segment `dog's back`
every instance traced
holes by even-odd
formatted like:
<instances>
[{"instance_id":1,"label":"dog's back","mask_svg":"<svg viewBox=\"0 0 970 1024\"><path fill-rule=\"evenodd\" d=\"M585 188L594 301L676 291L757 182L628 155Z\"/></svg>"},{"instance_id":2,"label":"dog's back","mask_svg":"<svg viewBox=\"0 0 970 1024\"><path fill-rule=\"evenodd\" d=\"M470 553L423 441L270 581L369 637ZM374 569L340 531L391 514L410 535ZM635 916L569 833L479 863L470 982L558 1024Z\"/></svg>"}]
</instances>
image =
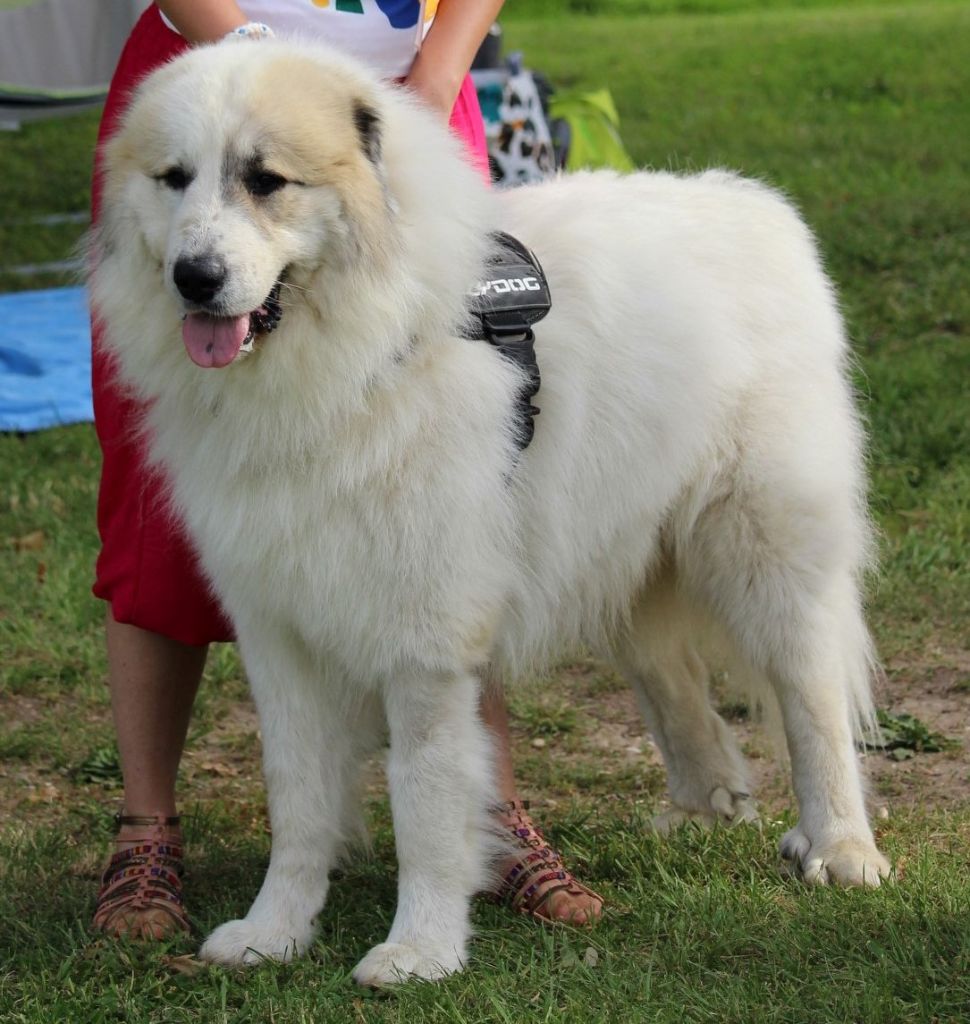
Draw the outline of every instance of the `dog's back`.
<instances>
[{"instance_id":1,"label":"dog's back","mask_svg":"<svg viewBox=\"0 0 970 1024\"><path fill-rule=\"evenodd\" d=\"M860 436L845 370L846 348L838 310L810 233L789 205L768 188L719 171L688 178L658 173L620 177L607 173L578 175L506 194L501 201L502 225L515 230L539 255L553 291L553 311L536 329L536 350L542 376L536 436L511 481L525 538L531 587L520 600L531 612L511 620L547 630L546 638L523 638L517 657L580 637L599 645L611 626L625 618L653 574L678 554L684 583L696 522L706 510L744 492L753 516L772 515L769 506L812 497L816 537L805 537L802 516L793 520L784 544L793 551L810 543L854 577L868 557Z\"/></svg>"}]
</instances>

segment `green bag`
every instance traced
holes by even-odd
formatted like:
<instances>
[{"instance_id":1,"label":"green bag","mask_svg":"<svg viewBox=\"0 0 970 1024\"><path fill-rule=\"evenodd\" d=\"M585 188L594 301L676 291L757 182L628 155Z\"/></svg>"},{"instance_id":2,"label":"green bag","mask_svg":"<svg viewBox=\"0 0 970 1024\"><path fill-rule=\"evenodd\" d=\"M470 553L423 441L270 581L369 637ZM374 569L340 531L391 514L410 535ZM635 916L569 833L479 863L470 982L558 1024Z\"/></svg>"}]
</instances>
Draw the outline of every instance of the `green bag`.
<instances>
[{"instance_id":1,"label":"green bag","mask_svg":"<svg viewBox=\"0 0 970 1024\"><path fill-rule=\"evenodd\" d=\"M606 88L592 92L555 93L550 99L550 117L564 119L570 127L570 140L566 166L571 170L586 168L611 168L623 172L634 171L634 164L624 147L618 132L619 118L612 96Z\"/></svg>"}]
</instances>

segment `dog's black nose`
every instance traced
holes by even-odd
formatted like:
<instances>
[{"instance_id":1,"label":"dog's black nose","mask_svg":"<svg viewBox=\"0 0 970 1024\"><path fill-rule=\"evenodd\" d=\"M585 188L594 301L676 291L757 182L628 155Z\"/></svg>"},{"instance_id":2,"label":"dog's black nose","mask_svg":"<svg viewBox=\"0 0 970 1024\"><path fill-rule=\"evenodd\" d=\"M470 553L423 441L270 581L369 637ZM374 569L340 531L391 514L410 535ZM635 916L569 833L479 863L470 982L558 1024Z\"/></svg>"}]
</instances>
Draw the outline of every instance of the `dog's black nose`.
<instances>
[{"instance_id":1,"label":"dog's black nose","mask_svg":"<svg viewBox=\"0 0 970 1024\"><path fill-rule=\"evenodd\" d=\"M212 300L224 284L227 274L225 265L219 258L211 256L182 257L175 263L173 275L174 282L181 295L190 302L204 304Z\"/></svg>"}]
</instances>

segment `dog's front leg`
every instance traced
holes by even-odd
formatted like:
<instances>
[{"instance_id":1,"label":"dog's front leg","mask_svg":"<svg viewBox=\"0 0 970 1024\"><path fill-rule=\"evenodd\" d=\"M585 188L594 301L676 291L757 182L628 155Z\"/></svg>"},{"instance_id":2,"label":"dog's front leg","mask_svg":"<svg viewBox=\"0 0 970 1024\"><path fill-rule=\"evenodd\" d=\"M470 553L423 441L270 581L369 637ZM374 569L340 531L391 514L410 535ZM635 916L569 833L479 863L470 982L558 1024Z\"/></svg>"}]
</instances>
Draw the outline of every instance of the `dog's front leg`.
<instances>
[{"instance_id":1,"label":"dog's front leg","mask_svg":"<svg viewBox=\"0 0 970 1024\"><path fill-rule=\"evenodd\" d=\"M486 817L492 778L490 749L478 712L478 682L470 676L398 681L386 692L385 705L391 736L388 776L399 866L398 907L387 941L372 948L353 971L360 984L379 986L402 982L411 976L434 980L462 969L470 936L469 908L471 896L483 885L486 867Z\"/></svg>"},{"instance_id":2,"label":"dog's front leg","mask_svg":"<svg viewBox=\"0 0 970 1024\"><path fill-rule=\"evenodd\" d=\"M201 958L228 965L253 964L267 958L286 962L306 950L316 934L316 917L323 908L328 889L328 876L353 821L357 749L369 727L367 707L342 688L340 680L325 678L326 672L303 660L299 652L267 636L240 630L240 644L259 714L264 749L263 756L273 837L270 863L263 885L245 918L220 925L199 950Z\"/></svg>"}]
</instances>

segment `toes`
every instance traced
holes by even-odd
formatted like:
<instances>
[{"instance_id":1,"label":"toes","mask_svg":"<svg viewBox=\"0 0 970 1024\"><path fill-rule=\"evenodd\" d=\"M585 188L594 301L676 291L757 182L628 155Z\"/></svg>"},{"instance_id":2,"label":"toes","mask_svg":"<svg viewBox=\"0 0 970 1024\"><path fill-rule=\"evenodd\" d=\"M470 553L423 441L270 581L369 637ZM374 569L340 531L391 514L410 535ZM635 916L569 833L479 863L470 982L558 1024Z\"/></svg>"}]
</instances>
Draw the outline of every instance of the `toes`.
<instances>
[{"instance_id":1,"label":"toes","mask_svg":"<svg viewBox=\"0 0 970 1024\"><path fill-rule=\"evenodd\" d=\"M188 930L168 912L156 909L147 910L135 910L119 913L109 919L100 929L105 934L112 938L138 941L161 942Z\"/></svg>"},{"instance_id":2,"label":"toes","mask_svg":"<svg viewBox=\"0 0 970 1024\"><path fill-rule=\"evenodd\" d=\"M761 819L754 801L749 794L741 792L733 792L719 785L713 789L707 799L708 809L692 810L676 807L652 819L651 824L654 831L665 834L687 823L692 822L705 827L710 827L719 822L730 827L743 823L760 824Z\"/></svg>"},{"instance_id":3,"label":"toes","mask_svg":"<svg viewBox=\"0 0 970 1024\"><path fill-rule=\"evenodd\" d=\"M594 896L582 892L574 893L562 891L552 895L543 906L536 911L536 915L555 923L560 923L580 927L593 925L602 918L603 902Z\"/></svg>"},{"instance_id":4,"label":"toes","mask_svg":"<svg viewBox=\"0 0 970 1024\"><path fill-rule=\"evenodd\" d=\"M356 982L366 987L379 988L400 984L412 979L437 980L461 970L463 965L457 951L432 951L407 943L394 943L386 942L373 947L357 965L352 973Z\"/></svg>"},{"instance_id":5,"label":"toes","mask_svg":"<svg viewBox=\"0 0 970 1024\"><path fill-rule=\"evenodd\" d=\"M288 962L304 950L309 943L311 936L298 937L284 934L280 931L263 928L255 925L245 919L228 922L215 929L199 950L200 959L228 966L254 965L267 960Z\"/></svg>"},{"instance_id":6,"label":"toes","mask_svg":"<svg viewBox=\"0 0 970 1024\"><path fill-rule=\"evenodd\" d=\"M713 810L723 822L731 826L743 823L760 823L760 817L756 805L748 793L732 792L724 787L715 787L710 796L710 805Z\"/></svg>"},{"instance_id":7,"label":"toes","mask_svg":"<svg viewBox=\"0 0 970 1024\"><path fill-rule=\"evenodd\" d=\"M811 844L807 837L799 828L792 828L782 838L780 844L780 853L785 860L797 865L801 864L806 861Z\"/></svg>"},{"instance_id":8,"label":"toes","mask_svg":"<svg viewBox=\"0 0 970 1024\"><path fill-rule=\"evenodd\" d=\"M692 822L705 826L713 826L714 820L712 815L695 812L689 812L678 808L674 808L668 811L653 817L649 823L652 830L662 835L666 835L674 830Z\"/></svg>"},{"instance_id":9,"label":"toes","mask_svg":"<svg viewBox=\"0 0 970 1024\"><path fill-rule=\"evenodd\" d=\"M146 915L146 919L141 922L140 937L145 940L154 941L161 941L170 937L180 930L171 916L162 911L156 911Z\"/></svg>"},{"instance_id":10,"label":"toes","mask_svg":"<svg viewBox=\"0 0 970 1024\"><path fill-rule=\"evenodd\" d=\"M813 886L824 886L829 884L830 878L825 861L820 858L810 858L805 861L799 862L797 866L799 876L806 885Z\"/></svg>"},{"instance_id":11,"label":"toes","mask_svg":"<svg viewBox=\"0 0 970 1024\"><path fill-rule=\"evenodd\" d=\"M719 786L712 791L709 799L710 805L713 811L722 818L730 820L734 817L735 809L735 800L730 791L723 787Z\"/></svg>"},{"instance_id":12,"label":"toes","mask_svg":"<svg viewBox=\"0 0 970 1024\"><path fill-rule=\"evenodd\" d=\"M891 878L892 870L890 863L867 838L851 838L813 843L799 827L783 836L780 848L782 857L792 865L804 882L810 885L834 884L846 887L877 888L883 880Z\"/></svg>"},{"instance_id":13,"label":"toes","mask_svg":"<svg viewBox=\"0 0 970 1024\"><path fill-rule=\"evenodd\" d=\"M817 863L819 877L824 871L825 881L845 887L855 887L876 888L880 886L883 879L889 878L892 869L889 863L874 846L855 843L848 843L827 853L823 852L816 858L812 858L807 866L807 872L815 871Z\"/></svg>"}]
</instances>

